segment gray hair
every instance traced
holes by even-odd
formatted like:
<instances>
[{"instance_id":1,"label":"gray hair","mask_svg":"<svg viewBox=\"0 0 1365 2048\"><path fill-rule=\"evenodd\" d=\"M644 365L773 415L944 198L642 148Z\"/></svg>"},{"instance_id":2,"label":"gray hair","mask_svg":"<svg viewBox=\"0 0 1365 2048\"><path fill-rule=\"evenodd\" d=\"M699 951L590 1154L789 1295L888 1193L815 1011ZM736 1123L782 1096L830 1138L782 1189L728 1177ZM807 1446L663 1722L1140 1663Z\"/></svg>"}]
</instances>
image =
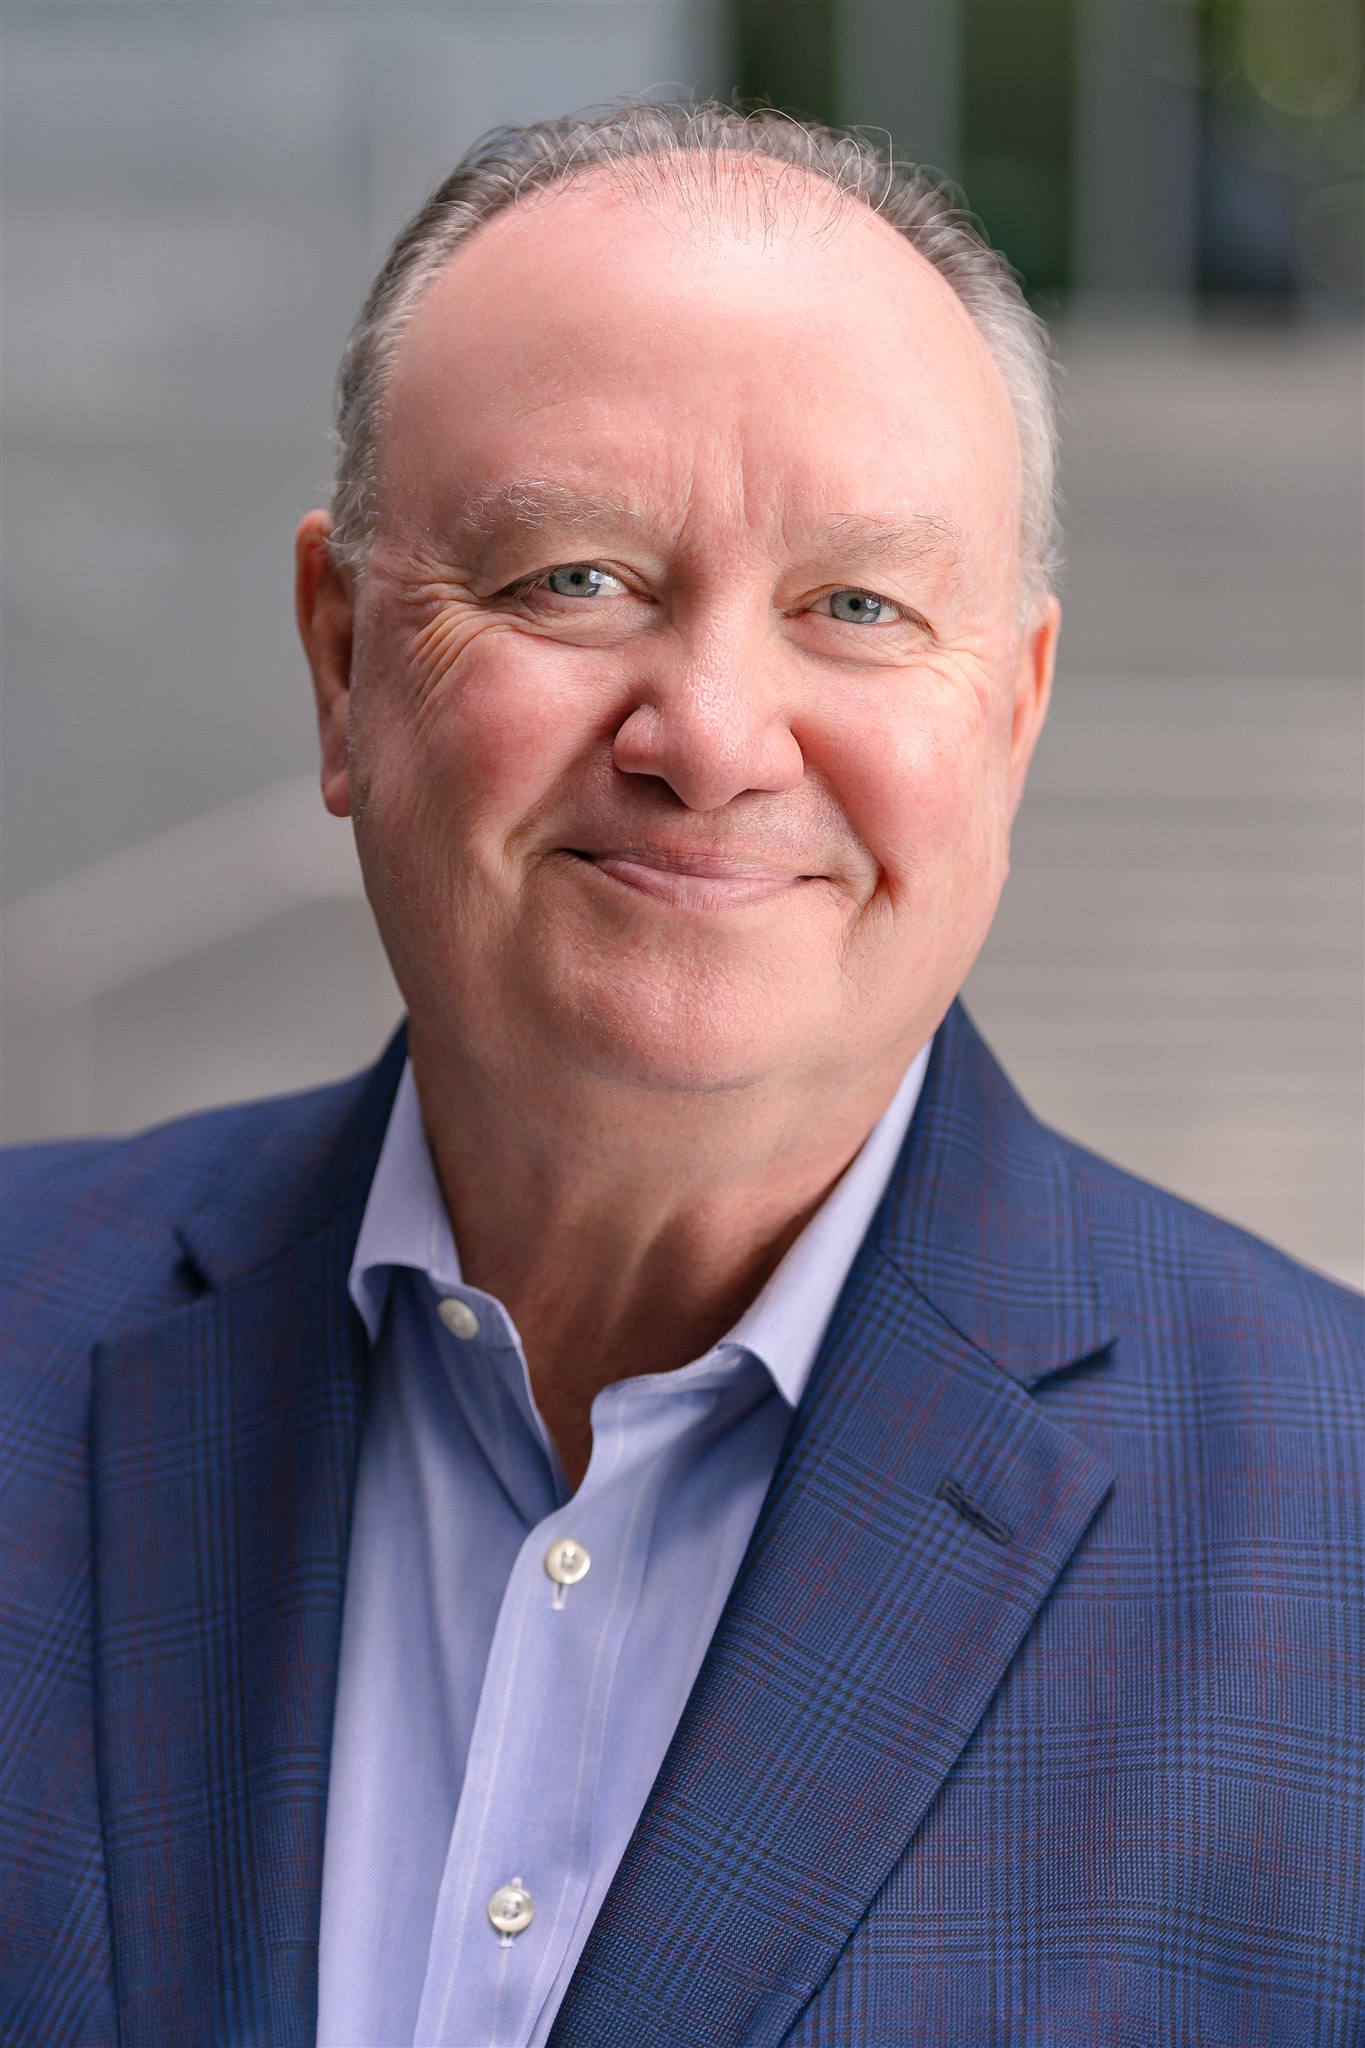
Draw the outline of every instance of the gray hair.
<instances>
[{"instance_id":1,"label":"gray hair","mask_svg":"<svg viewBox=\"0 0 1365 2048\"><path fill-rule=\"evenodd\" d=\"M994 358L1013 407L1021 449L1022 493L1020 545L1024 597L1048 591L1060 562L1056 491L1057 421L1047 329L1027 304L1011 266L988 243L943 183L859 132L841 132L764 107L748 112L707 101L696 104L635 103L525 126L498 128L477 141L399 234L378 274L345 346L338 374L335 425L336 460L332 505L334 553L353 569L361 566L375 526L378 449L387 383L396 350L420 303L457 248L498 213L535 193L599 166L649 167L650 160L736 155L772 161L825 181L842 197L865 204L901 234L949 282Z\"/></svg>"}]
</instances>

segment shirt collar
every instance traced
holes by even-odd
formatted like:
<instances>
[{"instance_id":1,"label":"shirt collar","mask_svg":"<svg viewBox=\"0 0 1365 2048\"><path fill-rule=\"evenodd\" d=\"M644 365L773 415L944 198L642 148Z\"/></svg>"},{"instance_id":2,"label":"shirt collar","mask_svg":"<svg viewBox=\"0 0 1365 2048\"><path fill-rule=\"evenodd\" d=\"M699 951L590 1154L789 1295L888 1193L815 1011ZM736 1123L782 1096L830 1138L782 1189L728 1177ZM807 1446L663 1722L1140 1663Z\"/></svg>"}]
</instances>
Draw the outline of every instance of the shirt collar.
<instances>
[{"instance_id":1,"label":"shirt collar","mask_svg":"<svg viewBox=\"0 0 1365 2048\"><path fill-rule=\"evenodd\" d=\"M882 1196L911 1121L929 1059L929 1044L912 1061L892 1100L855 1157L754 1300L715 1349L735 1348L758 1358L789 1405L797 1405L844 1282ZM463 1288L459 1258L425 1134L410 1060L400 1079L362 1221L349 1276L349 1292L373 1342L377 1339L394 1270L403 1267L424 1274L442 1295Z\"/></svg>"},{"instance_id":2,"label":"shirt collar","mask_svg":"<svg viewBox=\"0 0 1365 2048\"><path fill-rule=\"evenodd\" d=\"M929 1059L930 1045L926 1045L911 1063L893 1099L846 1170L780 1262L753 1303L746 1309L723 1341L746 1348L761 1358L786 1401L794 1408L800 1398L839 1295L887 1185L911 1121Z\"/></svg>"},{"instance_id":3,"label":"shirt collar","mask_svg":"<svg viewBox=\"0 0 1365 2048\"><path fill-rule=\"evenodd\" d=\"M463 1284L458 1255L425 1133L410 1059L403 1067L365 1208L348 1279L350 1295L365 1323L371 1342L378 1337L393 1270L407 1267L426 1275L442 1293L452 1293Z\"/></svg>"}]
</instances>

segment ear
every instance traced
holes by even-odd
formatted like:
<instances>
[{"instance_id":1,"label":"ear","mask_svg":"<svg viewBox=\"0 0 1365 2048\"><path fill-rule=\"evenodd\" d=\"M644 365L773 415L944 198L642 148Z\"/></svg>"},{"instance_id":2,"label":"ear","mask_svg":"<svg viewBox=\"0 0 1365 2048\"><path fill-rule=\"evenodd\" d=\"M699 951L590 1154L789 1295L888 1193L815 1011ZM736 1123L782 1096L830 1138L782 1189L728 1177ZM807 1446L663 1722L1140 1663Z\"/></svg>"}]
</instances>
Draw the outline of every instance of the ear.
<instances>
[{"instance_id":1,"label":"ear","mask_svg":"<svg viewBox=\"0 0 1365 2048\"><path fill-rule=\"evenodd\" d=\"M351 810L347 750L347 732L353 632L353 581L349 573L337 565L330 546L331 520L325 511L308 512L298 527L295 543L295 597L297 622L312 675L321 752L321 788L325 806L334 816L347 817Z\"/></svg>"},{"instance_id":2,"label":"ear","mask_svg":"<svg viewBox=\"0 0 1365 2048\"><path fill-rule=\"evenodd\" d=\"M1030 623L1020 641L1015 683L1010 760L1009 800L1011 818L1018 811L1035 745L1042 729L1049 704L1062 612L1057 598L1050 595L1036 606Z\"/></svg>"}]
</instances>

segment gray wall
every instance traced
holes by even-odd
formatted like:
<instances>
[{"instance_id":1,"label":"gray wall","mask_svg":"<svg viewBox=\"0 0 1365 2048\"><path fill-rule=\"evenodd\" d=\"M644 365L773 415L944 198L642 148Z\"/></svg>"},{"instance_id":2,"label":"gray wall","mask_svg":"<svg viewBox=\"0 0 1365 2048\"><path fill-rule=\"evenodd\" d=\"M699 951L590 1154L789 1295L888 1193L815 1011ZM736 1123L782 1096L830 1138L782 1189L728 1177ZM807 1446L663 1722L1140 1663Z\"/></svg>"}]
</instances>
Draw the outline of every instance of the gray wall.
<instances>
[{"instance_id":1,"label":"gray wall","mask_svg":"<svg viewBox=\"0 0 1365 2048\"><path fill-rule=\"evenodd\" d=\"M1016 835L1014 879L969 991L979 1017L1042 1113L1090 1144L1357 1283L1365 1276L1365 1102L1361 1001L1365 962L1365 840L1362 833L1362 454L1365 414L1359 333L1348 330L1148 330L1132 324L1060 330L1069 418L1062 467L1070 524L1062 655L1054 707Z\"/></svg>"},{"instance_id":2,"label":"gray wall","mask_svg":"<svg viewBox=\"0 0 1365 2048\"><path fill-rule=\"evenodd\" d=\"M384 243L410 208L481 128L657 85L728 89L725 10L662 0L467 0L450 5L11 0L4 11L5 367L3 886L6 909L4 1132L11 1138L133 1125L197 1103L320 1080L369 1058L399 1009L360 894L345 829L324 817L314 793L311 707L290 618L289 543L295 518L325 492L329 381L342 336ZM1058 699L1018 834L1015 878L968 994L1034 1105L1080 1137L1342 1273L1361 1277L1360 350L1350 328L1203 331L1170 304L1177 262L1160 252L1121 321L1062 324L1071 564ZM953 152L953 56L947 0L862 0L840 62L856 63L888 22L907 79L885 95L945 161ZM1102 244L1110 188L1083 217Z\"/></svg>"}]
</instances>

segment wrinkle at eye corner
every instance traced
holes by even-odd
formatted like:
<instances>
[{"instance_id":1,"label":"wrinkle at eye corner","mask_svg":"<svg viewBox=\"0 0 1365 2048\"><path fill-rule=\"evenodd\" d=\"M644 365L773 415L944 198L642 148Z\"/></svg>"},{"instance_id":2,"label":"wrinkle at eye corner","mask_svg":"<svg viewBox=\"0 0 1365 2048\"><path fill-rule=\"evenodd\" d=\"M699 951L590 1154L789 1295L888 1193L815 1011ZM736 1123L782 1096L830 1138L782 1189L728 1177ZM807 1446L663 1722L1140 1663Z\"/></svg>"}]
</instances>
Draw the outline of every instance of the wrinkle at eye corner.
<instances>
[{"instance_id":1,"label":"wrinkle at eye corner","mask_svg":"<svg viewBox=\"0 0 1365 2048\"><path fill-rule=\"evenodd\" d=\"M436 669L442 674L486 628L497 623L496 619L458 610L448 601L434 618L412 635L412 644L422 670Z\"/></svg>"}]
</instances>

